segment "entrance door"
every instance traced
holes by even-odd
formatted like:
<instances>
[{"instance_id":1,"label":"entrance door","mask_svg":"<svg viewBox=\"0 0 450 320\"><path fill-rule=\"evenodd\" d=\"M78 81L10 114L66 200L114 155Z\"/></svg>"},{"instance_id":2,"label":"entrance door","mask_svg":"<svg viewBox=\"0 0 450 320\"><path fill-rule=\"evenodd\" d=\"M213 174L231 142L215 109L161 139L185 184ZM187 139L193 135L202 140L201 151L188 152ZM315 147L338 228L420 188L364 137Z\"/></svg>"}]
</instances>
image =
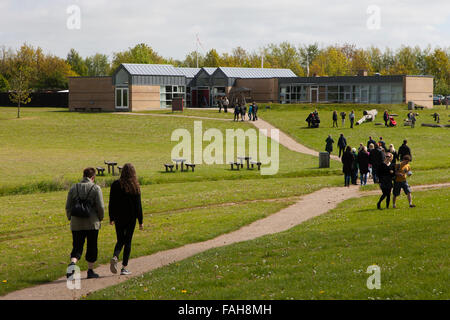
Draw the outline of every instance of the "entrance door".
<instances>
[{"instance_id":1,"label":"entrance door","mask_svg":"<svg viewBox=\"0 0 450 320\"><path fill-rule=\"evenodd\" d=\"M116 88L116 100L115 98L116 104L116 108L119 109L128 109L129 104L128 97L129 89L127 88Z\"/></svg>"},{"instance_id":2,"label":"entrance door","mask_svg":"<svg viewBox=\"0 0 450 320\"><path fill-rule=\"evenodd\" d=\"M205 89L201 88L200 90L200 87L197 91L197 103L199 107L205 108L209 106L210 104L210 92L209 88Z\"/></svg>"},{"instance_id":3,"label":"entrance door","mask_svg":"<svg viewBox=\"0 0 450 320\"><path fill-rule=\"evenodd\" d=\"M318 102L318 88L316 87L312 87L311 90L311 102L314 103Z\"/></svg>"}]
</instances>

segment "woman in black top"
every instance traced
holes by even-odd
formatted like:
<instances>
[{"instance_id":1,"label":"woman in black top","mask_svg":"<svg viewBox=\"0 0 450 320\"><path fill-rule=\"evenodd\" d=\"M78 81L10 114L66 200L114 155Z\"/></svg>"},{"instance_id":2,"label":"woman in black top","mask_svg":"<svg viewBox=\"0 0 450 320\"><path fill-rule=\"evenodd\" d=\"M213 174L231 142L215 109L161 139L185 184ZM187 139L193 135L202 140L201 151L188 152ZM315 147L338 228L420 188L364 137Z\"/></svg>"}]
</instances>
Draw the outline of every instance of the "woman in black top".
<instances>
[{"instance_id":1,"label":"woman in black top","mask_svg":"<svg viewBox=\"0 0 450 320\"><path fill-rule=\"evenodd\" d=\"M386 198L386 208L389 208L390 198L391 193L393 186L393 179L395 175L395 167L393 163L392 164L393 159L393 155L391 153L387 153L384 162L378 167L378 172L380 187L382 191L382 195L379 200L377 204L377 208L381 211L381 205L382 201Z\"/></svg>"},{"instance_id":2,"label":"woman in black top","mask_svg":"<svg viewBox=\"0 0 450 320\"><path fill-rule=\"evenodd\" d=\"M351 147L347 146L341 160L343 164L343 172L345 176L345 186L349 186L350 184L351 178L353 171L354 156L351 151Z\"/></svg>"},{"instance_id":3,"label":"woman in black top","mask_svg":"<svg viewBox=\"0 0 450 320\"><path fill-rule=\"evenodd\" d=\"M137 219L139 223L140 230L143 230L143 218L140 187L137 178L135 169L133 165L128 163L123 166L120 179L113 182L110 193L109 206L110 224L115 225L117 241L110 267L112 273L117 273L117 267L118 257L123 247L124 248L121 275L127 275L132 273L126 269L131 251L131 243Z\"/></svg>"}]
</instances>

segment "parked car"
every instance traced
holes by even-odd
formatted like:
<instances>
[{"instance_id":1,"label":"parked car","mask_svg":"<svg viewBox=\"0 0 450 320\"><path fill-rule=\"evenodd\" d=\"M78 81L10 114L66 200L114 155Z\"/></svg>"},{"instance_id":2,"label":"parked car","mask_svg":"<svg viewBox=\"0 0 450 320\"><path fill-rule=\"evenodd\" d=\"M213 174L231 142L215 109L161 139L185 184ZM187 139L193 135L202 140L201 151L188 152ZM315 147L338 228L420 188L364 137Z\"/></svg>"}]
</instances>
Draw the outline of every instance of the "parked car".
<instances>
[{"instance_id":1,"label":"parked car","mask_svg":"<svg viewBox=\"0 0 450 320\"><path fill-rule=\"evenodd\" d=\"M445 97L441 95L435 95L433 98L433 103L434 105L438 105L445 104Z\"/></svg>"}]
</instances>

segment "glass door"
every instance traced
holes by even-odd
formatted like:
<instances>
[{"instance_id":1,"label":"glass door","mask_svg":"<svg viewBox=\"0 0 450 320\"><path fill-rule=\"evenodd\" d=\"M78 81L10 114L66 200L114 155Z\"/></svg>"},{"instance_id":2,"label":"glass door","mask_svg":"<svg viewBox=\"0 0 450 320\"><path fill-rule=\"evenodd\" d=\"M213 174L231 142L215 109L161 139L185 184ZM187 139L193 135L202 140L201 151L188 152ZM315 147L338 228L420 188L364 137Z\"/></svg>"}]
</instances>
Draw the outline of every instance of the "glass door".
<instances>
[{"instance_id":1,"label":"glass door","mask_svg":"<svg viewBox=\"0 0 450 320\"><path fill-rule=\"evenodd\" d=\"M121 109L128 109L128 88L116 88L116 108Z\"/></svg>"}]
</instances>

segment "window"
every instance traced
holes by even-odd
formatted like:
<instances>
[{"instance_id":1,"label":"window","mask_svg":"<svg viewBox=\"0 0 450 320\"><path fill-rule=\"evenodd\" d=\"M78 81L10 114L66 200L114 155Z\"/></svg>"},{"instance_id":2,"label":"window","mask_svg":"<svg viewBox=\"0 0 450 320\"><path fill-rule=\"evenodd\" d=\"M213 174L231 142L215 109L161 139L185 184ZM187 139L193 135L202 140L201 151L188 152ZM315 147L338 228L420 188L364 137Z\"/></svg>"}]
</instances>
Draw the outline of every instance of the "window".
<instances>
[{"instance_id":1,"label":"window","mask_svg":"<svg viewBox=\"0 0 450 320\"><path fill-rule=\"evenodd\" d=\"M128 108L128 88L116 88L116 108Z\"/></svg>"},{"instance_id":2,"label":"window","mask_svg":"<svg viewBox=\"0 0 450 320\"><path fill-rule=\"evenodd\" d=\"M183 86L172 86L166 85L168 86L161 86L160 89L160 106L161 108L165 108L171 106L173 98L181 97L185 99L186 101L186 93L185 95L186 88ZM190 98L190 88L188 87L189 95L188 93L189 100Z\"/></svg>"}]
</instances>

